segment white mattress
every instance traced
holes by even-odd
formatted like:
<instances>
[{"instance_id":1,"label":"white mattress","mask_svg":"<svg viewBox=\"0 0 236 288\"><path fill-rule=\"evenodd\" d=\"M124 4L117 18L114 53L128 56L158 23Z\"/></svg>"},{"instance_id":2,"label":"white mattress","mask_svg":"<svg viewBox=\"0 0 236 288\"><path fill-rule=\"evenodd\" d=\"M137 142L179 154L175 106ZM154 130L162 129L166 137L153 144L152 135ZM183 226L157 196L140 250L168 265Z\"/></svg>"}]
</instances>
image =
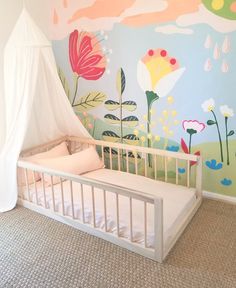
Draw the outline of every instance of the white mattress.
<instances>
[{"instance_id":1,"label":"white mattress","mask_svg":"<svg viewBox=\"0 0 236 288\"><path fill-rule=\"evenodd\" d=\"M85 177L117 185L158 196L163 198L163 212L164 246L167 247L172 237L176 234L176 229L183 219L193 206L196 200L196 194L194 189L184 187L149 179L145 177L118 171L104 169L100 169L83 175ZM142 202L137 200L133 200L133 241L140 243L144 243L144 206ZM119 229L120 237L130 238L129 219L129 197L119 196L119 209L120 225ZM116 198L114 193L107 193L107 201L108 231L116 234ZM104 229L105 224L104 217L104 208L103 191L95 188L94 191L95 196L96 218L96 227ZM147 243L148 247L153 247L154 239L154 212L153 205L147 204ZM82 221L81 188L80 184L73 182L73 189L74 211L75 218ZM93 223L92 205L92 194L90 186L84 185L85 219L86 223ZM72 210L70 190L70 184L68 180L63 183L65 210L66 216L72 216ZM62 204L60 184L54 185L56 211L62 212ZM37 185L38 201L39 205L44 206L44 201L42 183L38 181ZM46 192L47 208L53 208L51 187L47 187ZM36 195L34 185L30 185L30 193L31 201L36 203ZM27 199L27 192L25 187L21 187L21 196L23 192Z\"/></svg>"}]
</instances>

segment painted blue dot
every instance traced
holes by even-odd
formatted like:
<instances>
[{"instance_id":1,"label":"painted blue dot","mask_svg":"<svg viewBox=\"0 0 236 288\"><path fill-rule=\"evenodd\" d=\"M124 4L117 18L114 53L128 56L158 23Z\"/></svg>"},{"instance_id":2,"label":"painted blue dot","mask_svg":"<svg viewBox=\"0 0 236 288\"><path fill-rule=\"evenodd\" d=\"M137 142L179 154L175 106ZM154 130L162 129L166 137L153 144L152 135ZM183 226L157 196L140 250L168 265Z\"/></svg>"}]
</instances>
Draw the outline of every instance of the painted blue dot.
<instances>
[{"instance_id":1,"label":"painted blue dot","mask_svg":"<svg viewBox=\"0 0 236 288\"><path fill-rule=\"evenodd\" d=\"M178 172L181 174L184 174L186 171L186 169L184 168L178 168Z\"/></svg>"},{"instance_id":2,"label":"painted blue dot","mask_svg":"<svg viewBox=\"0 0 236 288\"><path fill-rule=\"evenodd\" d=\"M223 165L221 162L217 163L218 162L214 159L210 160L207 160L205 163L206 166L210 169L214 170L218 170L222 169Z\"/></svg>"},{"instance_id":3,"label":"painted blue dot","mask_svg":"<svg viewBox=\"0 0 236 288\"><path fill-rule=\"evenodd\" d=\"M178 152L179 150L179 146L175 146L174 145L170 146L167 146L166 150L169 151Z\"/></svg>"},{"instance_id":4,"label":"painted blue dot","mask_svg":"<svg viewBox=\"0 0 236 288\"><path fill-rule=\"evenodd\" d=\"M227 186L233 185L232 184L232 180L230 179L225 178L220 181L222 185Z\"/></svg>"}]
</instances>

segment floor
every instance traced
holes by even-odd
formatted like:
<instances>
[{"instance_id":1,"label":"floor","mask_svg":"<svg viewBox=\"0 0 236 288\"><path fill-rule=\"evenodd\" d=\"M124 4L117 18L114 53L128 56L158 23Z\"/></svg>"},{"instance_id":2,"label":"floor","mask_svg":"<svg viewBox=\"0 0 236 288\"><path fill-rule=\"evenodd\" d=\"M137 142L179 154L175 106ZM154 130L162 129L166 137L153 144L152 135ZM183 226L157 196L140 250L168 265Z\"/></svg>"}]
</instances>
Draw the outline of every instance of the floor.
<instances>
[{"instance_id":1,"label":"floor","mask_svg":"<svg viewBox=\"0 0 236 288\"><path fill-rule=\"evenodd\" d=\"M128 251L115 245L72 228L24 208L18 207L12 211L0 215L0 288L26 287L64 287L68 288L89 287L146 288L162 287L187 288L193 287L236 288L236 205L229 204L205 199L202 205L190 224L163 264L158 263Z\"/></svg>"}]
</instances>

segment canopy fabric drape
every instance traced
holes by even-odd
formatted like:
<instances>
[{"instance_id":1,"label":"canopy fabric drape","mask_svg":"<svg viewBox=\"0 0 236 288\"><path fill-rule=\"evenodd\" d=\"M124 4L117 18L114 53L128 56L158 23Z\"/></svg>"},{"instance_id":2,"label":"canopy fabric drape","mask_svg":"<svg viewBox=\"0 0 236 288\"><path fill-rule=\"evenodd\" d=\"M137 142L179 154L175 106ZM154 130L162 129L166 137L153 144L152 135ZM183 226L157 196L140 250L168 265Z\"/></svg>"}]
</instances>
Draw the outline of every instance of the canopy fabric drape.
<instances>
[{"instance_id":1,"label":"canopy fabric drape","mask_svg":"<svg viewBox=\"0 0 236 288\"><path fill-rule=\"evenodd\" d=\"M34 22L26 10L23 10L5 48L4 61L5 105L6 138L0 156L0 212L9 211L15 207L17 200L17 162L20 152L24 149L50 141L65 135L73 135L81 137L91 137L74 113L65 93L57 73L57 69L51 45L50 43Z\"/></svg>"}]
</instances>

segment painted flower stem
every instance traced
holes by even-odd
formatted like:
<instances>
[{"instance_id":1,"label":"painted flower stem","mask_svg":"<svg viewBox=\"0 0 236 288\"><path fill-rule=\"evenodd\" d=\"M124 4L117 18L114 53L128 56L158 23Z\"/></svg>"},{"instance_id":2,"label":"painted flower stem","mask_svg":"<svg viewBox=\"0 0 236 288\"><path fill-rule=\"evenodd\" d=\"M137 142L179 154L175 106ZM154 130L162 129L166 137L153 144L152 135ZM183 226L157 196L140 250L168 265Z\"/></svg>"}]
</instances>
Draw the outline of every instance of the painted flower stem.
<instances>
[{"instance_id":1,"label":"painted flower stem","mask_svg":"<svg viewBox=\"0 0 236 288\"><path fill-rule=\"evenodd\" d=\"M123 143L123 120L122 122L123 117L122 104L122 94L120 94L119 97L119 108L120 112L119 110L120 116L120 142ZM121 168L123 171L125 163L123 149L121 149L121 159L122 159L121 164ZM128 157L128 155L125 156Z\"/></svg>"},{"instance_id":2,"label":"painted flower stem","mask_svg":"<svg viewBox=\"0 0 236 288\"><path fill-rule=\"evenodd\" d=\"M123 119L122 121L123 117L122 104L122 93L119 97L119 108L120 112L119 110L120 114L120 140L122 144L123 142Z\"/></svg>"},{"instance_id":3,"label":"painted flower stem","mask_svg":"<svg viewBox=\"0 0 236 288\"><path fill-rule=\"evenodd\" d=\"M191 149L192 135L194 134L190 134L189 143L189 154L191 154Z\"/></svg>"},{"instance_id":4,"label":"painted flower stem","mask_svg":"<svg viewBox=\"0 0 236 288\"><path fill-rule=\"evenodd\" d=\"M73 99L72 103L72 107L76 106L75 105L75 101L77 94L78 88L78 84L79 76L77 76L75 80L75 90Z\"/></svg>"},{"instance_id":5,"label":"painted flower stem","mask_svg":"<svg viewBox=\"0 0 236 288\"><path fill-rule=\"evenodd\" d=\"M148 107L147 120L147 139L148 147L151 147L151 139L149 139L149 135L151 134L151 129L150 125L151 121L151 115L150 111L151 107Z\"/></svg>"},{"instance_id":6,"label":"painted flower stem","mask_svg":"<svg viewBox=\"0 0 236 288\"><path fill-rule=\"evenodd\" d=\"M213 110L211 110L212 113L214 118L217 129L219 141L220 147L221 162L222 162L224 161L223 152L222 140L221 136L218 122L215 114Z\"/></svg>"},{"instance_id":7,"label":"painted flower stem","mask_svg":"<svg viewBox=\"0 0 236 288\"><path fill-rule=\"evenodd\" d=\"M96 119L94 119L93 127L92 134L93 138L95 138L95 133L96 123Z\"/></svg>"},{"instance_id":8,"label":"painted flower stem","mask_svg":"<svg viewBox=\"0 0 236 288\"><path fill-rule=\"evenodd\" d=\"M148 110L147 117L148 117L147 122L147 141L148 147L151 147L151 139L149 139L149 135L151 134L151 129L150 125L151 121L151 109L153 102L154 102L159 99L159 97L155 92L151 91L146 91L147 105ZM148 155L148 162L150 168L151 166L151 155Z\"/></svg>"},{"instance_id":9,"label":"painted flower stem","mask_svg":"<svg viewBox=\"0 0 236 288\"><path fill-rule=\"evenodd\" d=\"M225 121L226 135L226 146L227 160L227 165L231 164L230 163L229 156L229 150L228 135L228 117L225 117Z\"/></svg>"}]
</instances>

